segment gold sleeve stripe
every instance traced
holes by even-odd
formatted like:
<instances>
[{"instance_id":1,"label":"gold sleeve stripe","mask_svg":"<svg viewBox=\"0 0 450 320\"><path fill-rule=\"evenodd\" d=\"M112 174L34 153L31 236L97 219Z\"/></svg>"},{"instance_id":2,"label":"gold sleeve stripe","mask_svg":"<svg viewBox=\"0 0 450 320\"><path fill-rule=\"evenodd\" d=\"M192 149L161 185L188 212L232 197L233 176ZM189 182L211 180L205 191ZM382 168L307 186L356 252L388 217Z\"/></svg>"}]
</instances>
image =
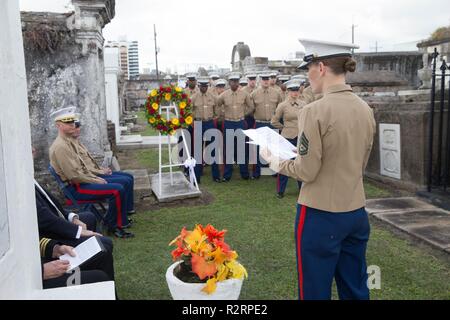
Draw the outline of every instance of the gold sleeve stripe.
<instances>
[{"instance_id":1,"label":"gold sleeve stripe","mask_svg":"<svg viewBox=\"0 0 450 320\"><path fill-rule=\"evenodd\" d=\"M41 256L44 257L45 255L45 250L48 244L48 243L52 240L47 238L42 238L40 241L40 248Z\"/></svg>"}]
</instances>

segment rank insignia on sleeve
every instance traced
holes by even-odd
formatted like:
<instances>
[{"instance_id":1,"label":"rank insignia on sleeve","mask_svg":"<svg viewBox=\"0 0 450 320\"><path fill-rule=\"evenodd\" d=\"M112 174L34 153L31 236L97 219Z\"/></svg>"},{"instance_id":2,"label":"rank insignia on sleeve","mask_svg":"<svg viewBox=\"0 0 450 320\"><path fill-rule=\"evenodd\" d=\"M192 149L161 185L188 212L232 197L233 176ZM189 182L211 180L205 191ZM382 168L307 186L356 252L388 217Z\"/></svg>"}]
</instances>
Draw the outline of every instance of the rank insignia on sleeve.
<instances>
[{"instance_id":1,"label":"rank insignia on sleeve","mask_svg":"<svg viewBox=\"0 0 450 320\"><path fill-rule=\"evenodd\" d=\"M299 154L300 156L304 156L308 154L309 146L309 141L304 133L305 132L303 132L300 139L299 150Z\"/></svg>"}]
</instances>

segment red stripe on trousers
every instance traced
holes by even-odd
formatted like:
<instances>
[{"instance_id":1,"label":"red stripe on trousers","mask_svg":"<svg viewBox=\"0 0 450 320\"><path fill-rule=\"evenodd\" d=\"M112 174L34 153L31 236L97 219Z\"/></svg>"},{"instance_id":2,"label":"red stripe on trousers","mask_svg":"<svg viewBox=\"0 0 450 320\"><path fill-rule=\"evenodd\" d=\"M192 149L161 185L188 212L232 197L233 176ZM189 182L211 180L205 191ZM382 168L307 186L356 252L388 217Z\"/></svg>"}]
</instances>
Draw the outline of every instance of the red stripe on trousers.
<instances>
[{"instance_id":1,"label":"red stripe on trousers","mask_svg":"<svg viewBox=\"0 0 450 320\"><path fill-rule=\"evenodd\" d=\"M222 160L222 164L219 165L219 168L221 176L223 177L225 168L225 150L224 141L225 133L224 124L225 120L223 120L221 125L222 137L221 141L222 155L223 159Z\"/></svg>"},{"instance_id":2,"label":"red stripe on trousers","mask_svg":"<svg viewBox=\"0 0 450 320\"><path fill-rule=\"evenodd\" d=\"M257 162L254 164L252 164L252 170L254 176L256 172L256 164L257 163L258 163L258 158L259 156L258 151L258 147L254 148L256 149L256 157L255 162ZM253 119L255 122L254 124L253 122L253 129L256 129L256 121L257 120Z\"/></svg>"},{"instance_id":3,"label":"red stripe on trousers","mask_svg":"<svg viewBox=\"0 0 450 320\"><path fill-rule=\"evenodd\" d=\"M304 300L303 287L303 273L302 264L301 245L301 241L303 230L305 220L306 212L307 207L302 205L301 206L301 210L300 215L299 224L297 227L297 250L298 264L299 284L300 300Z\"/></svg>"},{"instance_id":4,"label":"red stripe on trousers","mask_svg":"<svg viewBox=\"0 0 450 320\"><path fill-rule=\"evenodd\" d=\"M84 189L86 190L81 189L80 185L76 183L76 189L80 194L95 195L106 195L113 194L115 198L118 216L117 217L117 227L122 228L121 204L120 193L120 192L116 190L92 190Z\"/></svg>"}]
</instances>

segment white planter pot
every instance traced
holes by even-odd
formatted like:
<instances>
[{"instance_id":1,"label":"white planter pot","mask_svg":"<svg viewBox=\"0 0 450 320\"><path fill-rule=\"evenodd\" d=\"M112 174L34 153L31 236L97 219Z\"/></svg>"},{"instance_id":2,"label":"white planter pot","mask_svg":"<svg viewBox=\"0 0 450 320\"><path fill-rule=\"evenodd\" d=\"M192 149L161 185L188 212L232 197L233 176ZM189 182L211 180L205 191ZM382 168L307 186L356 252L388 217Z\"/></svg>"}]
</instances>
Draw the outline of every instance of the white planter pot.
<instances>
[{"instance_id":1,"label":"white planter pot","mask_svg":"<svg viewBox=\"0 0 450 320\"><path fill-rule=\"evenodd\" d=\"M166 275L166 279L171 295L174 300L237 300L239 297L243 281L242 279L230 279L218 282L216 291L209 295L201 290L205 285L205 283L186 283L177 278L174 274L174 268L183 262L179 261L171 265L167 270Z\"/></svg>"}]
</instances>

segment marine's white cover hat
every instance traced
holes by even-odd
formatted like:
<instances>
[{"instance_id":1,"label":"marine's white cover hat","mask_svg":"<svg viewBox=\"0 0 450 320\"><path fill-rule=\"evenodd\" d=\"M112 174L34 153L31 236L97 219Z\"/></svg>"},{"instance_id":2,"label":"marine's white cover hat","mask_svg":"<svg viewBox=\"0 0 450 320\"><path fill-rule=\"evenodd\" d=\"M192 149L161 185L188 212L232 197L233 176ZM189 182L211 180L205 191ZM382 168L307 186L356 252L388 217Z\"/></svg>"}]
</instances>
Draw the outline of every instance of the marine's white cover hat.
<instances>
[{"instance_id":1,"label":"marine's white cover hat","mask_svg":"<svg viewBox=\"0 0 450 320\"><path fill-rule=\"evenodd\" d=\"M291 76L289 75L279 75L278 78L278 80L284 83L285 82L291 79Z\"/></svg>"},{"instance_id":2,"label":"marine's white cover hat","mask_svg":"<svg viewBox=\"0 0 450 320\"><path fill-rule=\"evenodd\" d=\"M194 81L192 80L197 80L197 74L193 73L188 73L187 75L186 73L186 78L189 80Z\"/></svg>"},{"instance_id":3,"label":"marine's white cover hat","mask_svg":"<svg viewBox=\"0 0 450 320\"><path fill-rule=\"evenodd\" d=\"M360 47L353 44L340 43L334 42L313 40L307 39L299 39L300 43L305 47L305 55L301 64L296 68L301 69L305 69L311 62L323 60L329 58L345 56L352 56L352 49L356 49Z\"/></svg>"},{"instance_id":4,"label":"marine's white cover hat","mask_svg":"<svg viewBox=\"0 0 450 320\"><path fill-rule=\"evenodd\" d=\"M295 90L293 91L299 90L302 84L302 81L298 79L294 79L290 80L285 83L287 90Z\"/></svg>"},{"instance_id":5,"label":"marine's white cover hat","mask_svg":"<svg viewBox=\"0 0 450 320\"><path fill-rule=\"evenodd\" d=\"M54 122L60 121L63 122L72 122L79 118L79 114L76 113L76 107L72 106L64 108L52 112L50 115Z\"/></svg>"},{"instance_id":6,"label":"marine's white cover hat","mask_svg":"<svg viewBox=\"0 0 450 320\"><path fill-rule=\"evenodd\" d=\"M218 79L219 80L216 80L215 84L216 88L218 86L224 86L226 85L226 81L223 79Z\"/></svg>"},{"instance_id":7,"label":"marine's white cover hat","mask_svg":"<svg viewBox=\"0 0 450 320\"><path fill-rule=\"evenodd\" d=\"M197 79L197 82L201 85L208 85L209 83L209 78L203 77L201 77Z\"/></svg>"},{"instance_id":8,"label":"marine's white cover hat","mask_svg":"<svg viewBox=\"0 0 450 320\"><path fill-rule=\"evenodd\" d=\"M248 84L248 79L246 77L242 77L239 81L240 84Z\"/></svg>"},{"instance_id":9,"label":"marine's white cover hat","mask_svg":"<svg viewBox=\"0 0 450 320\"><path fill-rule=\"evenodd\" d=\"M242 76L238 73L232 73L228 76L228 80L239 80L241 77Z\"/></svg>"}]
</instances>

